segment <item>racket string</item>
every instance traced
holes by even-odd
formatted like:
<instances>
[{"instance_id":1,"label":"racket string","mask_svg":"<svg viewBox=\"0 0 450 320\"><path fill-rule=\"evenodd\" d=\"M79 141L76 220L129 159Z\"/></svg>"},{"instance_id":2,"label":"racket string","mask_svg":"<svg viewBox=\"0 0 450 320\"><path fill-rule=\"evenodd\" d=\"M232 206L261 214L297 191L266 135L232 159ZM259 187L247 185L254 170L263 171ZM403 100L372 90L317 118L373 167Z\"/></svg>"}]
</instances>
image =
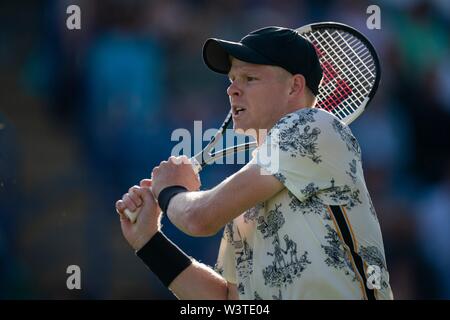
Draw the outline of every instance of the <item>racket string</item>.
<instances>
[{"instance_id":1,"label":"racket string","mask_svg":"<svg viewBox=\"0 0 450 320\"><path fill-rule=\"evenodd\" d=\"M335 92L337 92L336 88L333 88L331 92L329 88L321 87L321 91L325 91L326 96L322 97L318 99L322 103L326 110L328 110L336 114L341 119L348 115L347 107L343 104L341 108L336 108L342 102L342 99L336 96ZM324 52L322 60L326 59L333 62L333 66L340 70L340 74L338 76L346 75L345 74L340 65L336 63L335 59L331 56L330 51L337 55L336 51L320 33L319 35L323 41L320 41L315 35L311 34L311 36L316 44L322 48ZM351 96L347 98L354 104L356 103ZM322 100L326 97L328 100Z\"/></svg>"},{"instance_id":2,"label":"racket string","mask_svg":"<svg viewBox=\"0 0 450 320\"><path fill-rule=\"evenodd\" d=\"M336 56L342 63L345 68L349 71L351 75L356 75L355 71L361 75L363 80L367 82L369 86L370 83L364 76L359 68L355 65L353 61L348 55L345 49L348 48L351 50L351 48L347 42L342 38L345 45L345 47L336 42L333 36L326 29L325 32L330 38L333 43L334 44L330 44ZM355 77L362 88L365 88L359 77ZM344 59L340 53L344 55L347 61L344 61ZM345 75L349 74L342 70L343 74ZM340 35L339 32L335 31L336 34ZM338 64L339 68L341 66Z\"/></svg>"},{"instance_id":3,"label":"racket string","mask_svg":"<svg viewBox=\"0 0 450 320\"><path fill-rule=\"evenodd\" d=\"M335 114L341 119L347 117L357 109L357 103L361 104L365 98L364 94L368 94L370 90L363 84L367 83L370 88L374 84L369 79L374 77L372 70L368 65L372 61L370 53L366 46L351 35L345 33L344 36L335 31L341 38L337 40L333 38L333 34L325 30L324 35L320 32L304 34L307 37L319 48L318 52L323 63L325 78L321 87L319 97L319 104L327 110ZM341 77L350 82L350 85L356 89L349 93L349 89L343 82L339 83L337 89L335 83L331 79ZM358 57L356 64L350 57L361 53L364 52L363 58ZM330 61L333 62L332 66L333 70L330 70ZM341 74L337 74L334 69L338 69ZM347 75L354 75L353 79ZM363 71L359 69L364 66ZM350 104L343 100L348 100ZM343 105L340 108L339 104Z\"/></svg>"},{"instance_id":4,"label":"racket string","mask_svg":"<svg viewBox=\"0 0 450 320\"><path fill-rule=\"evenodd\" d=\"M373 79L375 78L369 67L361 60L359 56L356 52L352 47L355 43L361 45L365 47L360 41L355 38L352 38L354 41L350 43L344 38L340 32L334 31L341 39L341 41L337 42L336 39L332 38L333 42L336 44L337 48L340 48L347 59L348 62L350 62L353 67L349 67L353 74L355 70L361 75L363 80L370 86L373 84L368 79L365 72L369 73L371 78ZM356 64L355 63L355 59L352 58L355 58L361 62ZM362 86L368 93L367 86ZM363 71L361 67L366 69ZM347 46L343 46L342 44L343 43ZM348 56L352 54L352 57ZM347 48L349 50L344 50ZM348 63L346 64L348 67Z\"/></svg>"},{"instance_id":5,"label":"racket string","mask_svg":"<svg viewBox=\"0 0 450 320\"><path fill-rule=\"evenodd\" d=\"M363 62L359 54L356 52L357 48L352 48L352 44L348 43L348 47L354 54L354 55L361 63L367 70L374 79L375 77L375 76L371 71L369 67ZM364 44L358 40L354 39L353 43L359 43L359 47L363 46L365 48ZM344 42L347 42L340 32L336 32L341 38ZM351 58L350 60L354 65L354 62ZM358 70L360 70L359 68Z\"/></svg>"},{"instance_id":6,"label":"racket string","mask_svg":"<svg viewBox=\"0 0 450 320\"><path fill-rule=\"evenodd\" d=\"M328 45L332 47L333 51L338 54L338 51L342 52L346 57L349 62L361 73L363 72L359 68L359 62L356 66L353 59L351 59L345 49L352 51L352 55L356 55L354 56L358 58L358 54L356 50L364 51L370 54L370 53L362 42L355 38L350 38L354 41L346 39L339 33L335 31L342 39L336 41L328 31L327 34L331 39L334 43L329 43L321 33L320 35L322 40L327 42ZM373 78L374 76L368 65L362 61L361 63L370 74ZM349 64L344 61L344 65L348 66ZM345 47L342 46L342 42L345 43ZM351 35L347 35L347 37L352 37ZM357 45L355 48L355 44ZM340 55L336 56L340 57ZM328 53L327 51L324 52Z\"/></svg>"}]
</instances>

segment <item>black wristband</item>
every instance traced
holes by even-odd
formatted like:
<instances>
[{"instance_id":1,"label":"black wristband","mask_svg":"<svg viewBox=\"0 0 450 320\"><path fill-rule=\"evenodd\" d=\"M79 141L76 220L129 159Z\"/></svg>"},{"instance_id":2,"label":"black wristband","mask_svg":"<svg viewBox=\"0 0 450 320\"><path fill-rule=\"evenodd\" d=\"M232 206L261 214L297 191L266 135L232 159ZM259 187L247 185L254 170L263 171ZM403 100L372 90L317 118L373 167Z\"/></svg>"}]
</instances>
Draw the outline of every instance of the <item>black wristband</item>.
<instances>
[{"instance_id":1,"label":"black wristband","mask_svg":"<svg viewBox=\"0 0 450 320\"><path fill-rule=\"evenodd\" d=\"M186 192L188 191L186 187L180 186L171 186L165 188L159 193L158 200L158 204L162 211L162 212L166 213L168 207L171 199L176 195L180 193Z\"/></svg>"},{"instance_id":2,"label":"black wristband","mask_svg":"<svg viewBox=\"0 0 450 320\"><path fill-rule=\"evenodd\" d=\"M147 266L162 282L167 288L175 278L183 271L192 264L191 258L187 255L161 232L157 232L140 250L136 251L136 254Z\"/></svg>"}]
</instances>

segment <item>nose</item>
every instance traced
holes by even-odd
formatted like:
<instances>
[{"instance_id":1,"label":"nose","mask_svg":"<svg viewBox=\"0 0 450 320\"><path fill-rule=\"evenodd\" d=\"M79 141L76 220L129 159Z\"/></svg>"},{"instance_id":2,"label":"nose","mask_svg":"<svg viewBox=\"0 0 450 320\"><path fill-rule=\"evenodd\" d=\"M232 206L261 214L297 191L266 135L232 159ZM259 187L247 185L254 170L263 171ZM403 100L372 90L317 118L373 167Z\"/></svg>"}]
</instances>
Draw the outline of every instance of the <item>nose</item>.
<instances>
[{"instance_id":1,"label":"nose","mask_svg":"<svg viewBox=\"0 0 450 320\"><path fill-rule=\"evenodd\" d=\"M235 81L228 86L227 90L227 94L231 97L238 97L242 95L242 93L241 89L237 86L236 81Z\"/></svg>"}]
</instances>

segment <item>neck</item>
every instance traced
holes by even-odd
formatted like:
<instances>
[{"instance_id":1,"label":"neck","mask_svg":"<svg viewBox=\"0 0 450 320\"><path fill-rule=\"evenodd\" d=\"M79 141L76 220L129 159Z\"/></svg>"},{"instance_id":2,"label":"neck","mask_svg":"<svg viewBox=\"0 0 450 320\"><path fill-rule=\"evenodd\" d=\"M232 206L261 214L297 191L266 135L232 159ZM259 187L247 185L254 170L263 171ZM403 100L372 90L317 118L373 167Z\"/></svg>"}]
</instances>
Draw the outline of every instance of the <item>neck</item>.
<instances>
[{"instance_id":1,"label":"neck","mask_svg":"<svg viewBox=\"0 0 450 320\"><path fill-rule=\"evenodd\" d=\"M262 145L264 142L267 135L269 129L259 129L256 136L257 145L258 147Z\"/></svg>"}]
</instances>

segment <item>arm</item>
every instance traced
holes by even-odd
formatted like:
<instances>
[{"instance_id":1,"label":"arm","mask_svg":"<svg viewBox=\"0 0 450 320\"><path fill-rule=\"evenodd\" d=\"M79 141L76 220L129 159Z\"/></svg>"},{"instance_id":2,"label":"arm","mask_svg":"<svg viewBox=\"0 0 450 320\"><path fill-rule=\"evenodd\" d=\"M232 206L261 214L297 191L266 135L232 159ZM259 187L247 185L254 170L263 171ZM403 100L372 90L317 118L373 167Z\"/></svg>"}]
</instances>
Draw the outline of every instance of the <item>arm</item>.
<instances>
[{"instance_id":1,"label":"arm","mask_svg":"<svg viewBox=\"0 0 450 320\"><path fill-rule=\"evenodd\" d=\"M120 216L123 235L129 243L137 252L143 248L161 228L160 222L161 216L161 212L153 196L151 189L151 180L142 180L141 187L135 186L116 203L116 209ZM204 265L192 259L192 264L177 275L169 285L169 289L180 299L237 299L238 295L236 285L229 283L211 268ZM132 224L126 217L124 213L124 209L135 210L141 206L140 214L135 224ZM162 265L166 261L160 261Z\"/></svg>"},{"instance_id":2,"label":"arm","mask_svg":"<svg viewBox=\"0 0 450 320\"><path fill-rule=\"evenodd\" d=\"M238 300L238 294L236 285L226 281L225 279L208 267L194 260L194 263L182 272L171 284L169 288L177 298L191 300L195 299L204 300L210 299L217 300Z\"/></svg>"},{"instance_id":3,"label":"arm","mask_svg":"<svg viewBox=\"0 0 450 320\"><path fill-rule=\"evenodd\" d=\"M261 168L255 164L249 163L239 171L228 178L211 190L180 193L172 198L166 213L171 222L178 228L189 235L198 236L208 236L216 234L225 224L257 204L270 198L285 187L272 175L261 173ZM170 164L170 161L160 165L158 172L153 172L154 184L161 184L157 190L155 196L166 186L173 185L185 185L186 177L193 176L191 166ZM165 179L166 172L170 172L171 179ZM186 185L189 191L191 189Z\"/></svg>"}]
</instances>

